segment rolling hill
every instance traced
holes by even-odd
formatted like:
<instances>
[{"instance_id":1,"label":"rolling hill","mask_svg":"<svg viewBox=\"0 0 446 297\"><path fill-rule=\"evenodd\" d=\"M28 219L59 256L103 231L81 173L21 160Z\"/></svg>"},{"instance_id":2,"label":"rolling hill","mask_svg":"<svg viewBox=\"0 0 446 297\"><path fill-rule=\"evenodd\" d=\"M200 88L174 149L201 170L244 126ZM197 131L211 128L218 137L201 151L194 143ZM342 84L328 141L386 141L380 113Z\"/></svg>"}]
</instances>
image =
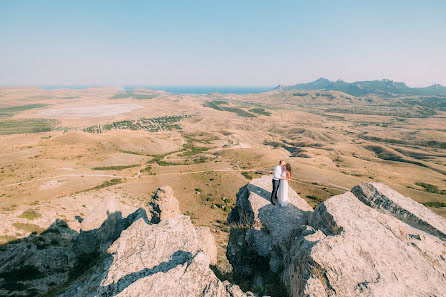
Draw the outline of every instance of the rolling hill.
<instances>
[{"instance_id":1,"label":"rolling hill","mask_svg":"<svg viewBox=\"0 0 446 297\"><path fill-rule=\"evenodd\" d=\"M340 91L355 96L364 96L374 94L392 97L396 95L417 95L440 96L446 96L446 87L438 84L423 88L412 88L401 82L396 82L387 79L368 81L359 81L350 83L341 80L333 81L324 78L320 78L312 82L296 84L289 86L279 86L274 89L279 90L287 91L300 90L315 90Z\"/></svg>"}]
</instances>

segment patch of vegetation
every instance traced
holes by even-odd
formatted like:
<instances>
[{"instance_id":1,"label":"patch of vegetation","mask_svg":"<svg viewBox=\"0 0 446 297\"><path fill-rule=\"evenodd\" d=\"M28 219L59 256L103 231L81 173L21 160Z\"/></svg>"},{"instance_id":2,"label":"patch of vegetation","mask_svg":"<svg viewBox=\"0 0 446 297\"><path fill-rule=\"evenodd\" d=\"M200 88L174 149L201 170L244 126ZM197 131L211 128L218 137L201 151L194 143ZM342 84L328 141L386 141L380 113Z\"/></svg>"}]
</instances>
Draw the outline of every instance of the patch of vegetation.
<instances>
[{"instance_id":1,"label":"patch of vegetation","mask_svg":"<svg viewBox=\"0 0 446 297\"><path fill-rule=\"evenodd\" d=\"M206 162L210 159L204 156L200 156L200 157L193 159L193 163L196 164L206 163Z\"/></svg>"},{"instance_id":2,"label":"patch of vegetation","mask_svg":"<svg viewBox=\"0 0 446 297\"><path fill-rule=\"evenodd\" d=\"M20 216L19 214L19 218L24 218L29 220L33 220L37 218L41 217L41 214L35 211L36 210L29 209L31 210L24 211Z\"/></svg>"},{"instance_id":3,"label":"patch of vegetation","mask_svg":"<svg viewBox=\"0 0 446 297\"><path fill-rule=\"evenodd\" d=\"M383 160L387 160L392 161L401 162L413 164L423 167L428 167L428 166L422 163L405 159L389 150L381 146L373 145L367 145L363 147L374 152L377 156L379 158Z\"/></svg>"},{"instance_id":4,"label":"patch of vegetation","mask_svg":"<svg viewBox=\"0 0 446 297\"><path fill-rule=\"evenodd\" d=\"M206 137L203 139L197 139L189 135L185 134L184 137L186 141L183 145L182 149L164 154L158 155L152 155L153 159L147 162L150 164L157 164L161 166L170 166L190 164L190 158L184 162L179 162L165 161L164 159L170 155L177 153L182 153L178 155L181 157L192 157L207 151L212 148L200 146L196 146L193 142L199 142L209 144L211 140L215 140L215 138L208 139L205 135L197 135ZM200 156L191 160L195 164L207 162L208 158L204 156Z\"/></svg>"},{"instance_id":5,"label":"patch of vegetation","mask_svg":"<svg viewBox=\"0 0 446 297\"><path fill-rule=\"evenodd\" d=\"M13 115L21 111L32 109L41 108L47 106L46 104L42 104L38 103L36 104L31 104L19 106L15 106L3 108L0 108L0 117L8 117Z\"/></svg>"},{"instance_id":6,"label":"patch of vegetation","mask_svg":"<svg viewBox=\"0 0 446 297\"><path fill-rule=\"evenodd\" d=\"M240 108L234 107L223 107L224 110L230 112L234 113L239 116L244 117L253 118L251 117L256 117L255 115L244 110Z\"/></svg>"},{"instance_id":7,"label":"patch of vegetation","mask_svg":"<svg viewBox=\"0 0 446 297\"><path fill-rule=\"evenodd\" d=\"M219 140L219 137L209 133L201 132L199 133L197 133L183 134L184 139L189 143L192 142L197 142L205 144L210 144L213 142L211 141Z\"/></svg>"},{"instance_id":8,"label":"patch of vegetation","mask_svg":"<svg viewBox=\"0 0 446 297\"><path fill-rule=\"evenodd\" d=\"M262 115L269 116L271 115L271 112L267 111L263 108L251 108L253 109L249 109L248 111Z\"/></svg>"},{"instance_id":9,"label":"patch of vegetation","mask_svg":"<svg viewBox=\"0 0 446 297\"><path fill-rule=\"evenodd\" d=\"M207 151L211 148L205 147L199 147L195 146L191 143L187 143L183 145L184 153L183 153L179 156L187 157L202 153Z\"/></svg>"},{"instance_id":10,"label":"patch of vegetation","mask_svg":"<svg viewBox=\"0 0 446 297\"><path fill-rule=\"evenodd\" d=\"M429 202L422 202L423 205L427 207L439 208L446 207L446 203L442 202L431 201Z\"/></svg>"},{"instance_id":11,"label":"patch of vegetation","mask_svg":"<svg viewBox=\"0 0 446 297\"><path fill-rule=\"evenodd\" d=\"M0 121L0 135L6 135L28 133L35 133L46 132L51 131L54 127L56 123L54 120L40 119L17 119L19 120Z\"/></svg>"},{"instance_id":12,"label":"patch of vegetation","mask_svg":"<svg viewBox=\"0 0 446 297\"><path fill-rule=\"evenodd\" d=\"M184 163L178 162L168 162L163 160L159 160L157 161L158 165L163 166L169 166L184 165Z\"/></svg>"},{"instance_id":13,"label":"patch of vegetation","mask_svg":"<svg viewBox=\"0 0 446 297\"><path fill-rule=\"evenodd\" d=\"M244 117L256 117L256 115L255 115L237 107L221 106L220 105L227 102L223 101L213 100L215 101L208 101L202 104L205 108L206 107L212 108L216 110L222 111L226 111L234 113L239 116Z\"/></svg>"},{"instance_id":14,"label":"patch of vegetation","mask_svg":"<svg viewBox=\"0 0 446 297\"><path fill-rule=\"evenodd\" d=\"M328 108L323 111L331 113L350 114L370 115L391 116L395 116L403 118L425 118L430 117L437 114L435 110L428 107L407 108L407 107L403 110L399 109L395 110L380 110L376 108L370 108L369 106L357 107L356 106L351 108L337 108L339 107L332 108Z\"/></svg>"},{"instance_id":15,"label":"patch of vegetation","mask_svg":"<svg viewBox=\"0 0 446 297\"><path fill-rule=\"evenodd\" d=\"M157 97L157 95L151 94L134 94L134 93L130 96L134 99L140 100L151 99L152 99L156 97Z\"/></svg>"},{"instance_id":16,"label":"patch of vegetation","mask_svg":"<svg viewBox=\"0 0 446 297\"><path fill-rule=\"evenodd\" d=\"M96 190L107 187L115 185L120 183L123 181L119 178L117 179L112 179L108 181L103 182L103 183L92 188L91 190Z\"/></svg>"},{"instance_id":17,"label":"patch of vegetation","mask_svg":"<svg viewBox=\"0 0 446 297\"><path fill-rule=\"evenodd\" d=\"M241 173L246 179L251 180L253 179L252 173L250 172L243 172Z\"/></svg>"},{"instance_id":18,"label":"patch of vegetation","mask_svg":"<svg viewBox=\"0 0 446 297\"><path fill-rule=\"evenodd\" d=\"M26 265L18 269L15 269L3 272L0 273L0 278L5 279L1 287L9 291L21 290L25 290L26 286L20 282L39 279L44 277L44 274L34 266L30 265Z\"/></svg>"},{"instance_id":19,"label":"patch of vegetation","mask_svg":"<svg viewBox=\"0 0 446 297\"><path fill-rule=\"evenodd\" d=\"M207 107L212 108L216 110L223 111L223 110L220 106L219 108L219 104L225 104L228 102L224 101L214 100L212 101L208 101L204 103L203 104L204 107Z\"/></svg>"},{"instance_id":20,"label":"patch of vegetation","mask_svg":"<svg viewBox=\"0 0 446 297\"><path fill-rule=\"evenodd\" d=\"M112 99L120 99L131 98L139 100L150 99L152 99L158 96L159 95L153 94L146 94L136 93L128 91L129 92L123 92L117 93L111 97L109 98Z\"/></svg>"},{"instance_id":21,"label":"patch of vegetation","mask_svg":"<svg viewBox=\"0 0 446 297\"><path fill-rule=\"evenodd\" d=\"M306 198L311 200L315 202L317 202L317 204L318 204L324 201L324 199L320 198L315 195L306 195Z\"/></svg>"},{"instance_id":22,"label":"patch of vegetation","mask_svg":"<svg viewBox=\"0 0 446 297\"><path fill-rule=\"evenodd\" d=\"M141 170L141 172L150 172L152 170L152 166L148 165L146 167Z\"/></svg>"},{"instance_id":23,"label":"patch of vegetation","mask_svg":"<svg viewBox=\"0 0 446 297\"><path fill-rule=\"evenodd\" d=\"M433 193L437 194L446 195L446 190L440 190L437 186L430 184L421 182L417 182L416 185L421 186L426 192Z\"/></svg>"},{"instance_id":24,"label":"patch of vegetation","mask_svg":"<svg viewBox=\"0 0 446 297\"><path fill-rule=\"evenodd\" d=\"M24 223L16 222L11 225L17 229L27 232L29 232L39 234L43 232L45 230L39 226L35 224L28 223Z\"/></svg>"},{"instance_id":25,"label":"patch of vegetation","mask_svg":"<svg viewBox=\"0 0 446 297\"><path fill-rule=\"evenodd\" d=\"M129 96L131 95L127 92L123 92L125 93L118 93L114 94L111 98L110 96L110 99L123 99L131 97Z\"/></svg>"},{"instance_id":26,"label":"patch of vegetation","mask_svg":"<svg viewBox=\"0 0 446 297\"><path fill-rule=\"evenodd\" d=\"M83 129L83 131L96 134L99 134L107 130L118 130L122 129L139 130L144 130L152 132L166 131L177 130L181 130L181 125L175 124L183 119L190 117L187 115L181 115L179 116L166 116L154 118L141 118L137 120L126 120L114 122L110 124L102 125L97 125L88 127Z\"/></svg>"},{"instance_id":27,"label":"patch of vegetation","mask_svg":"<svg viewBox=\"0 0 446 297\"><path fill-rule=\"evenodd\" d=\"M75 96L67 96L65 97L59 97L56 99L76 99L81 97Z\"/></svg>"},{"instance_id":28,"label":"patch of vegetation","mask_svg":"<svg viewBox=\"0 0 446 297\"><path fill-rule=\"evenodd\" d=\"M6 212L12 211L16 210L17 206L16 204L13 204L7 207L3 207L2 210ZM5 196L7 194L4 194L0 196L1 197Z\"/></svg>"},{"instance_id":29,"label":"patch of vegetation","mask_svg":"<svg viewBox=\"0 0 446 297\"><path fill-rule=\"evenodd\" d=\"M149 160L148 163L149 164L155 164L155 163L161 166L180 165L184 165L184 163L172 162L163 161L166 157L172 154L182 151L183 150L179 150L179 151L170 152L165 154L157 155L152 155L153 159ZM147 168L150 166L146 167Z\"/></svg>"},{"instance_id":30,"label":"patch of vegetation","mask_svg":"<svg viewBox=\"0 0 446 297\"><path fill-rule=\"evenodd\" d=\"M223 104L228 104L228 102L224 100L213 100L212 102L218 105Z\"/></svg>"},{"instance_id":31,"label":"patch of vegetation","mask_svg":"<svg viewBox=\"0 0 446 297\"><path fill-rule=\"evenodd\" d=\"M434 109L443 110L441 111L446 111L446 97L444 96L430 96L432 97L427 97L409 98L403 99L403 102L410 105L415 105L422 106Z\"/></svg>"},{"instance_id":32,"label":"patch of vegetation","mask_svg":"<svg viewBox=\"0 0 446 297\"><path fill-rule=\"evenodd\" d=\"M290 157L301 157L305 158L309 156L303 153L306 152L302 149L298 147L285 144L281 142L269 141L264 141L264 145L272 146L274 148L278 148L280 147L285 149L286 150L290 153Z\"/></svg>"},{"instance_id":33,"label":"patch of vegetation","mask_svg":"<svg viewBox=\"0 0 446 297\"><path fill-rule=\"evenodd\" d=\"M121 170L131 168L137 167L140 165L138 164L135 164L131 165L127 165L113 166L99 167L95 167L91 169L93 170Z\"/></svg>"},{"instance_id":34,"label":"patch of vegetation","mask_svg":"<svg viewBox=\"0 0 446 297\"><path fill-rule=\"evenodd\" d=\"M116 178L118 179L113 179L103 182L103 183L88 189L77 192L74 194L86 192L94 190L98 190L107 187L112 186L123 182L122 181L120 178Z\"/></svg>"},{"instance_id":35,"label":"patch of vegetation","mask_svg":"<svg viewBox=\"0 0 446 297\"><path fill-rule=\"evenodd\" d=\"M414 145L422 146L431 148L435 148L446 149L446 142L442 142L433 140L420 141L422 140L414 141L408 141L397 139L382 138L373 136L369 136L364 134L361 134L357 137L367 140L371 141L387 143L392 144Z\"/></svg>"},{"instance_id":36,"label":"patch of vegetation","mask_svg":"<svg viewBox=\"0 0 446 297\"><path fill-rule=\"evenodd\" d=\"M393 149L404 155L415 159L424 160L431 159L432 155L423 153L406 150L399 148L395 148Z\"/></svg>"}]
</instances>

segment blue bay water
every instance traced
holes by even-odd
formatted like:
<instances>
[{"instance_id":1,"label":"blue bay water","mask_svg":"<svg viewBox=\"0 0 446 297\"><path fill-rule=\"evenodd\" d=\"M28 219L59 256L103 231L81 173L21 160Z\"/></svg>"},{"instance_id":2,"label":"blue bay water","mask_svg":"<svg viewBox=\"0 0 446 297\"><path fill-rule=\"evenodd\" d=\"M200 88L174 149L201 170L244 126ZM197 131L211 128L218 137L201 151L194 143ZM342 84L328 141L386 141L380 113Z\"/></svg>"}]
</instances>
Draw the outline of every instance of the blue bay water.
<instances>
[{"instance_id":1,"label":"blue bay water","mask_svg":"<svg viewBox=\"0 0 446 297\"><path fill-rule=\"evenodd\" d=\"M237 94L260 93L269 91L274 88L270 86L158 86L136 85L130 85L122 87L127 91L131 91L135 89L142 88L153 90L160 90L172 93L183 94L200 94L219 93L226 94L230 93ZM75 85L67 86L61 85L57 86L39 86L42 88L51 90L64 88L71 89L79 89L99 87L94 85Z\"/></svg>"},{"instance_id":2,"label":"blue bay water","mask_svg":"<svg viewBox=\"0 0 446 297\"><path fill-rule=\"evenodd\" d=\"M260 86L124 86L124 90L125 89L129 91L139 88L143 88L153 90L160 90L172 93L183 94L200 94L219 93L226 94L230 93L237 94L260 93L269 91L274 87Z\"/></svg>"}]
</instances>

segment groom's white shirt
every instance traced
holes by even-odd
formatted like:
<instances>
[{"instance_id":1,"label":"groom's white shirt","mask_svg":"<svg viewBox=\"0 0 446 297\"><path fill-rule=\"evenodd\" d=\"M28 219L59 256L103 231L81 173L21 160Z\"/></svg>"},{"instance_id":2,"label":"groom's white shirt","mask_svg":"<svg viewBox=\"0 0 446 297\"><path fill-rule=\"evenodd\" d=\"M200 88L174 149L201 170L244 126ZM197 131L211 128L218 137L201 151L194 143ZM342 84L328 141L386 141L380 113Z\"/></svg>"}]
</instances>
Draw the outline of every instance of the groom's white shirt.
<instances>
[{"instance_id":1,"label":"groom's white shirt","mask_svg":"<svg viewBox=\"0 0 446 297\"><path fill-rule=\"evenodd\" d=\"M280 165L276 165L278 166L275 166L273 173L274 177L272 178L275 180L280 180L282 173L282 167Z\"/></svg>"}]
</instances>

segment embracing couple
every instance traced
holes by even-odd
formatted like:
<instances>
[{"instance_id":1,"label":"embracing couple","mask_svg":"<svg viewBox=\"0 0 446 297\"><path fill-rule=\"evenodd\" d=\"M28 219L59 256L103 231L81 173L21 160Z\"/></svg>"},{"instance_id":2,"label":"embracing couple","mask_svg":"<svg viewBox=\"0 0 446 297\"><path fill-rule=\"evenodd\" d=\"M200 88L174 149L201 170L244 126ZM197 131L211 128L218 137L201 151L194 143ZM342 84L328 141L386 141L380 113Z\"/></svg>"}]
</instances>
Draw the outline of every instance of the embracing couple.
<instances>
[{"instance_id":1,"label":"embracing couple","mask_svg":"<svg viewBox=\"0 0 446 297\"><path fill-rule=\"evenodd\" d=\"M291 178L291 166L289 163L285 163L285 161L281 160L278 165L274 168L273 175L272 186L273 184L271 198L271 204L275 205L274 199L276 199L280 206L286 207L288 203L288 182Z\"/></svg>"}]
</instances>

